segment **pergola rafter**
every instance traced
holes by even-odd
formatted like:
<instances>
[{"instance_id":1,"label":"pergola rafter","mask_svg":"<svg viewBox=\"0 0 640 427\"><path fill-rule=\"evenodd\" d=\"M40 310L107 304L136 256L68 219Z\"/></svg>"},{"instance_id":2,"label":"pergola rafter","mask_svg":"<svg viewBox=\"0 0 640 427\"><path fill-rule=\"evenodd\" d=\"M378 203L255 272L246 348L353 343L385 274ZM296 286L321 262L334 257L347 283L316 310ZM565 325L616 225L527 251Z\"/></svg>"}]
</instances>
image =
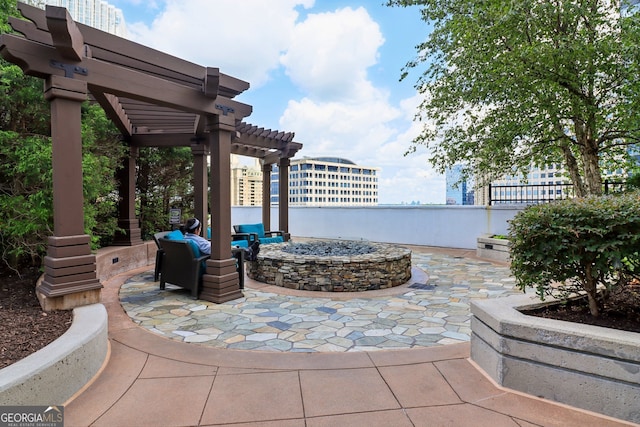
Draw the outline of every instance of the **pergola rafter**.
<instances>
[{"instance_id":1,"label":"pergola rafter","mask_svg":"<svg viewBox=\"0 0 640 427\"><path fill-rule=\"evenodd\" d=\"M259 128L242 121L253 112L251 106L232 99L249 88L249 82L221 73L218 68L201 66L75 22L64 8L47 6L45 11L19 2L18 8L26 20L11 17L9 21L13 29L21 35L7 34L0 36L0 53L5 59L18 65L28 74L45 80L45 97L51 102L54 188L54 235L49 240L42 291L46 297L62 299L61 308L94 302L101 286L95 274L95 257L90 252L89 239L83 228L80 116L80 104L88 99L99 103L130 146L130 154L120 174L120 193L119 226L126 232L116 238L119 245L141 244L139 222L135 215L135 157L139 147L161 147L190 146L194 157L195 212L206 223L208 204L215 222L212 226L212 251L204 278L201 298L218 303L241 297L234 259L230 257L231 228L230 211L230 154L234 153L261 159L264 173L270 173L272 163L288 168L289 160L303 146L293 141L294 134ZM288 231L288 184L284 182L280 195L280 229ZM263 222L269 223L269 198L263 208ZM208 178L206 155L211 157L211 172ZM210 181L211 191L207 196L207 181Z\"/></svg>"}]
</instances>

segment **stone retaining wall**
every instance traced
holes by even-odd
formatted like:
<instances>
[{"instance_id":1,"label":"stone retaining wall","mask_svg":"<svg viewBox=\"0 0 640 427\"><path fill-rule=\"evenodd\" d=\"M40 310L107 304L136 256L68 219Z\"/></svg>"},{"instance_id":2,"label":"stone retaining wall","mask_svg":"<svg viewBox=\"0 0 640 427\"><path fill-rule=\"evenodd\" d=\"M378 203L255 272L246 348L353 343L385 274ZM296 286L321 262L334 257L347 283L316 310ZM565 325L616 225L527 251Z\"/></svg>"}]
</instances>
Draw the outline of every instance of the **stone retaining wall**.
<instances>
[{"instance_id":1,"label":"stone retaining wall","mask_svg":"<svg viewBox=\"0 0 640 427\"><path fill-rule=\"evenodd\" d=\"M394 287L407 282L411 277L411 251L405 248L381 243L368 243L377 249L372 253L352 256L334 256L296 255L284 252L282 248L289 243L262 245L257 261L247 263L247 275L254 280L291 289L317 291L348 292L384 289Z\"/></svg>"}]
</instances>

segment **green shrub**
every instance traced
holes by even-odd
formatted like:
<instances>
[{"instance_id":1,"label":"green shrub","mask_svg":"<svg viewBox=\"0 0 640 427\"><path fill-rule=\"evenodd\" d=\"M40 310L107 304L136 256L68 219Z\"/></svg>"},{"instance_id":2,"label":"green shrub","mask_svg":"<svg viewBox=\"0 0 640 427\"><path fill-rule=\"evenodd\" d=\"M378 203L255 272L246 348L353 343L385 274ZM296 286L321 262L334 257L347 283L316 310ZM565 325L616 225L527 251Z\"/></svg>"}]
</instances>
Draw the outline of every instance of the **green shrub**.
<instances>
[{"instance_id":1,"label":"green shrub","mask_svg":"<svg viewBox=\"0 0 640 427\"><path fill-rule=\"evenodd\" d=\"M517 214L510 224L511 254L511 268L520 289L535 287L537 295L542 299L556 290L564 291L564 296L577 291L586 294L591 314L598 317L604 292L598 293L598 289L609 290L621 282L623 278L640 271L640 193L635 192L622 195L594 197L567 200L532 206Z\"/></svg>"}]
</instances>

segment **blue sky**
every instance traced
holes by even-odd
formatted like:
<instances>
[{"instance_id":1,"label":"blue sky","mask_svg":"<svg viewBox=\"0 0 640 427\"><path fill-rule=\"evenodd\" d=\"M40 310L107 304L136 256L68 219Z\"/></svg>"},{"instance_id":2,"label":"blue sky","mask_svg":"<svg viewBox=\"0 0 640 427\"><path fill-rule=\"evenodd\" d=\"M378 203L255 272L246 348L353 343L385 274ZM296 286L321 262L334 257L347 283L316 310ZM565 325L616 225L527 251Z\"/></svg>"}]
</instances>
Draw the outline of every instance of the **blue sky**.
<instances>
[{"instance_id":1,"label":"blue sky","mask_svg":"<svg viewBox=\"0 0 640 427\"><path fill-rule=\"evenodd\" d=\"M109 0L123 11L130 39L203 66L219 67L222 72L250 82L252 88L238 97L239 101L252 105L254 113L245 120L261 127L295 132L297 141L304 145L297 157L333 156L347 158L361 165L379 167L379 200L380 204L420 203L445 203L445 179L430 168L426 147L404 157L405 152L419 131L419 124L412 121L420 99L413 86L420 74L416 70L400 83L401 68L416 55L415 46L427 36L428 27L421 19L418 8L391 8L383 5L382 0Z\"/></svg>"}]
</instances>

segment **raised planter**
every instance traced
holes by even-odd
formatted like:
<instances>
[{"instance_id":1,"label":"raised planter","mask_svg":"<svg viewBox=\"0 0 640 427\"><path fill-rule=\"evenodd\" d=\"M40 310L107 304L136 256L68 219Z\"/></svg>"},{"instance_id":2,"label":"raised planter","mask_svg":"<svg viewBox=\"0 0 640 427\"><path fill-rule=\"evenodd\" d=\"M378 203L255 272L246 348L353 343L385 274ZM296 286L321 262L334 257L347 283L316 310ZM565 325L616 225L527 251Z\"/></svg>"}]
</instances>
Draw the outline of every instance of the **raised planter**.
<instances>
[{"instance_id":1,"label":"raised planter","mask_svg":"<svg viewBox=\"0 0 640 427\"><path fill-rule=\"evenodd\" d=\"M525 315L519 311L539 307L541 303L537 297L530 295L518 295L509 297L471 302L472 315L471 359L500 385L529 394L636 423L640 423L640 333L636 333Z\"/></svg>"},{"instance_id":2,"label":"raised planter","mask_svg":"<svg viewBox=\"0 0 640 427\"><path fill-rule=\"evenodd\" d=\"M505 239L495 238L488 234L477 238L476 256L478 257L504 262L509 262L510 242Z\"/></svg>"},{"instance_id":3,"label":"raised planter","mask_svg":"<svg viewBox=\"0 0 640 427\"><path fill-rule=\"evenodd\" d=\"M42 349L15 363L0 370L0 401L5 405L62 405L96 375L108 355L108 321L106 309L101 303L74 308L74 319L70 328L60 337Z\"/></svg>"},{"instance_id":4,"label":"raised planter","mask_svg":"<svg viewBox=\"0 0 640 427\"><path fill-rule=\"evenodd\" d=\"M63 335L45 347L25 358L0 370L0 403L7 405L62 405L83 387L98 373L108 357L108 319L105 307L101 304L92 304L79 307L73 309L73 323ZM146 242L142 245L115 247L100 249L96 254L96 273L101 283L118 274L143 266L151 265L155 257L155 242Z\"/></svg>"}]
</instances>

